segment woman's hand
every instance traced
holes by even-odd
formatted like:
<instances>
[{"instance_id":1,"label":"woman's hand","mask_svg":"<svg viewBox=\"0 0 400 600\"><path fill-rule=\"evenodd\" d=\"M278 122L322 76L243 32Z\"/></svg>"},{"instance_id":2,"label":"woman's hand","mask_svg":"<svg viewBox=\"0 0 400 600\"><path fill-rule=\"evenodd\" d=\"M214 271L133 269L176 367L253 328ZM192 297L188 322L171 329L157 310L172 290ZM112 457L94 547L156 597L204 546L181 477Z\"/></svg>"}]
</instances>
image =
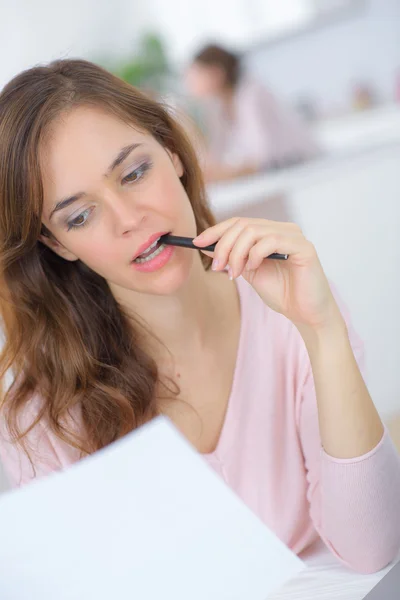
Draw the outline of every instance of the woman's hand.
<instances>
[{"instance_id":1,"label":"woman's hand","mask_svg":"<svg viewBox=\"0 0 400 600\"><path fill-rule=\"evenodd\" d=\"M377 446L383 435L383 425L366 387L356 361L349 339L346 326L332 293L314 247L304 236L298 226L259 219L232 218L208 229L193 241L200 248L217 242L214 254L215 268L219 271L229 265L231 277L243 276L252 286L266 304L292 321L302 336L310 359L316 394L321 442L326 453L333 457L346 459L363 456ZM285 261L264 258L275 252L289 255L289 259Z\"/></svg>"},{"instance_id":2,"label":"woman's hand","mask_svg":"<svg viewBox=\"0 0 400 600\"><path fill-rule=\"evenodd\" d=\"M241 275L250 283L262 299L269 307L290 319L302 333L302 329L322 330L339 325L343 328L343 321L314 247L304 236L298 225L251 218L232 218L207 229L194 239L194 243L199 249L213 243L217 243L214 253L204 252L213 257L213 270L218 271L224 270L228 265L230 277L235 278ZM269 259L265 258L275 252L289 255L288 261Z\"/></svg>"}]
</instances>

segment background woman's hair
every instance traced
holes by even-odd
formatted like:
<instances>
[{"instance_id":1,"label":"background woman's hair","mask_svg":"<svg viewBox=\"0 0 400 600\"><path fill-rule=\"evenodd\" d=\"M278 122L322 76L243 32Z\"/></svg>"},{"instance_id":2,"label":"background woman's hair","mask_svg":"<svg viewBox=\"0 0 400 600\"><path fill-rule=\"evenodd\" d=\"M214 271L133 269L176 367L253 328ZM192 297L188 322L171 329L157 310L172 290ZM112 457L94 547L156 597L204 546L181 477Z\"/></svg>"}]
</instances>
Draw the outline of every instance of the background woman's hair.
<instances>
[{"instance_id":1,"label":"background woman's hair","mask_svg":"<svg viewBox=\"0 0 400 600\"><path fill-rule=\"evenodd\" d=\"M137 318L134 326L112 295L106 281L79 261L71 262L62 259L38 240L42 227L43 186L38 152L51 125L60 114L82 105L99 107L152 135L159 143L180 157L184 170L181 180L193 208L198 233L215 222L206 202L203 180L194 151L184 132L165 108L98 66L84 60L59 60L47 66L35 67L16 76L0 93L0 222L1 314L6 342L0 357L0 378L11 369L14 377L13 385L3 394L2 406L11 438L24 444L25 436L43 418L52 432L84 453L90 453L107 445L157 414L155 393L160 384L157 366L143 347L143 325ZM34 394L41 397L40 409L28 427L20 428L19 418ZM82 431L78 433L68 418L78 406L82 416ZM210 259L202 254L204 267L209 269Z\"/></svg>"},{"instance_id":2,"label":"background woman's hair","mask_svg":"<svg viewBox=\"0 0 400 600\"><path fill-rule=\"evenodd\" d=\"M234 87L237 83L241 74L241 63L239 55L229 51L221 46L212 44L206 46L195 55L192 62L197 62L203 65L212 66L216 66L220 68L224 71L226 77L226 81L229 86Z\"/></svg>"}]
</instances>

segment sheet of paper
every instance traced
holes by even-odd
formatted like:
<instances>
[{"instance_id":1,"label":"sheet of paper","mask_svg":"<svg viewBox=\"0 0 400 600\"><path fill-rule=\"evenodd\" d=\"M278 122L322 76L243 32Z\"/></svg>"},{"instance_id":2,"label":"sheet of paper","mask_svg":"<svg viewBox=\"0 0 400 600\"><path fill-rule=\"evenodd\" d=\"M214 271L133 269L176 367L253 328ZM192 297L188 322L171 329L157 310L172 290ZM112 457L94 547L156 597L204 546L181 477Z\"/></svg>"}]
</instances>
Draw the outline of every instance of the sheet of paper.
<instances>
[{"instance_id":1,"label":"sheet of paper","mask_svg":"<svg viewBox=\"0 0 400 600\"><path fill-rule=\"evenodd\" d=\"M161 417L101 451L66 470L0 497L0 600L266 600L270 594L303 569L305 565L266 528L211 469L166 418Z\"/></svg>"}]
</instances>

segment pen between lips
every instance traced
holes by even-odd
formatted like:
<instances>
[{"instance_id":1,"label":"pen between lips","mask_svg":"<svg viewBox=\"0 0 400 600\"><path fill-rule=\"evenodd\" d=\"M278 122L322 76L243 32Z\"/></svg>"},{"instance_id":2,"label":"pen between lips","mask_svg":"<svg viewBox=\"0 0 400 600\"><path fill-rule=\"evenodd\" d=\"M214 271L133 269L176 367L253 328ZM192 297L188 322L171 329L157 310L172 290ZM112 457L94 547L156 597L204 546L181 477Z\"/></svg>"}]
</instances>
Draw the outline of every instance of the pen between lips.
<instances>
[{"instance_id":1,"label":"pen between lips","mask_svg":"<svg viewBox=\"0 0 400 600\"><path fill-rule=\"evenodd\" d=\"M194 249L200 250L204 250L212 252L215 250L216 243L201 248L193 244L193 238L191 238L166 234L160 238L160 242L164 244ZM265 258L280 260L288 260L288 254L273 253Z\"/></svg>"}]
</instances>

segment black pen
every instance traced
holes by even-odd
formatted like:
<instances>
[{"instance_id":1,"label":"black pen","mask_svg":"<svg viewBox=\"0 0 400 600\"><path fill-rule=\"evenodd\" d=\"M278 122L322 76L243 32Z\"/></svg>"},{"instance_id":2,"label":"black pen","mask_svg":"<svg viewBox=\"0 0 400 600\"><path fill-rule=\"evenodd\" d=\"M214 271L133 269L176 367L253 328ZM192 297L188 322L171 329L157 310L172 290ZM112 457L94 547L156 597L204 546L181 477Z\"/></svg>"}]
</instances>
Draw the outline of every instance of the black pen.
<instances>
[{"instance_id":1,"label":"black pen","mask_svg":"<svg viewBox=\"0 0 400 600\"><path fill-rule=\"evenodd\" d=\"M166 234L160 238L160 242L164 244L200 250L204 250L212 252L215 250L216 243L201 248L193 244L193 238L177 236ZM273 253L265 258L283 260L288 260L288 254Z\"/></svg>"}]
</instances>

